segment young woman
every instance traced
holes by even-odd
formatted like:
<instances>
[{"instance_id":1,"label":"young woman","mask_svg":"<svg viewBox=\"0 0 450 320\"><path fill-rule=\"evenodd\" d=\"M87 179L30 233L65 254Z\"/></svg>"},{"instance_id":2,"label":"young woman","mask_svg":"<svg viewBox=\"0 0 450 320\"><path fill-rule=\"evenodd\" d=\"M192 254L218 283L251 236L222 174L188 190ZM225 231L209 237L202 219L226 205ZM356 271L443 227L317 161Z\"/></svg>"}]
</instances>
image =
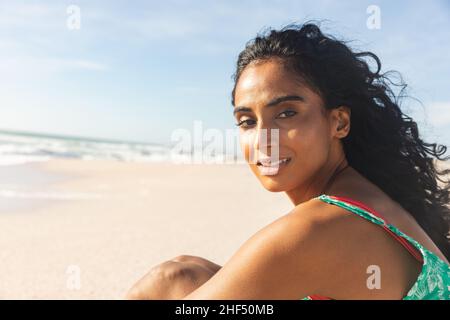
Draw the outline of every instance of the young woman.
<instances>
[{"instance_id":1,"label":"young woman","mask_svg":"<svg viewBox=\"0 0 450 320\"><path fill-rule=\"evenodd\" d=\"M323 34L317 25L309 23L301 26L292 25L280 30L271 30L251 41L239 55L232 98L235 118L240 129L241 147L252 171L266 189L272 192L285 192L294 205L292 211L263 228L245 242L226 264L222 267L200 257L180 256L155 267L130 290L127 297L131 299L450 299L449 233L449 181L442 180L450 170L438 170L434 159L445 160L446 147L424 142L419 135L417 124L400 110L398 98L391 89L392 83L385 74L380 73L381 65L377 56L369 52L354 52L343 42ZM280 162L271 162L271 154L277 152ZM372 58L377 70L372 70L366 58ZM273 139L270 132L276 128L279 139ZM257 155L255 162L250 155Z\"/></svg>"}]
</instances>

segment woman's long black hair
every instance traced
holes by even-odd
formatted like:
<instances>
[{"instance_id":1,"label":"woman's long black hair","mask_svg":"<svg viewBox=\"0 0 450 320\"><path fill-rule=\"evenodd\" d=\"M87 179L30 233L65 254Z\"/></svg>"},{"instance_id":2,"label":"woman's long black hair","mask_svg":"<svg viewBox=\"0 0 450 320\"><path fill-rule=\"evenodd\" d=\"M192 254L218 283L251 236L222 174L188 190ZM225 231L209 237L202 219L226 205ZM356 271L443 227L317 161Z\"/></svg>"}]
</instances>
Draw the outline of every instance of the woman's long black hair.
<instances>
[{"instance_id":1,"label":"woman's long black hair","mask_svg":"<svg viewBox=\"0 0 450 320\"><path fill-rule=\"evenodd\" d=\"M395 83L390 77L390 72L380 73L381 65L379 58L371 52L355 52L344 43L331 36L324 35L317 24L310 22L302 25L292 24L278 30L269 29L248 42L245 48L239 55L234 80L232 99L233 106L236 86L242 72L250 63L263 61L272 58L280 58L286 67L292 70L310 85L323 99L327 110L347 105L351 110L351 128L349 134L342 141L346 157L350 165L382 190L414 216L416 220L450 261L450 239L449 234L450 218L449 197L450 181L445 179L445 175L450 173L449 169L439 169L436 160L449 160L449 156L443 157L447 150L446 146L423 141L419 135L417 123L413 119L402 112L399 106L406 86L400 76L400 83ZM372 71L366 58L372 58L376 65L376 70ZM394 92L395 87L401 87L399 94Z\"/></svg>"}]
</instances>

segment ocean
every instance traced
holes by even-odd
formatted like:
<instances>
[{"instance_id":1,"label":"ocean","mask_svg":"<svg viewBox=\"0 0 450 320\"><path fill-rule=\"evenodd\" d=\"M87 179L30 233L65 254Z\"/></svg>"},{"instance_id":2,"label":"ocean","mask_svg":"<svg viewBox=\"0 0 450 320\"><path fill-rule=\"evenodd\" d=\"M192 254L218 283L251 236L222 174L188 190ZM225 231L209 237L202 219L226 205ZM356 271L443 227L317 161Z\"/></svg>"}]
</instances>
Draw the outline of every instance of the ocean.
<instances>
[{"instance_id":1,"label":"ocean","mask_svg":"<svg viewBox=\"0 0 450 320\"><path fill-rule=\"evenodd\" d=\"M21 211L46 205L50 201L56 202L78 200L87 201L107 197L108 193L101 192L101 190L94 192L85 192L62 190L58 187L59 183L72 179L70 176L57 174L43 170L40 165L44 162L53 159L78 159L83 161L98 160L107 160L129 162L149 162L195 163L193 152L173 152L173 147L158 144L88 138L12 131L0 130L0 213ZM245 163L240 159L236 160L234 156L217 154L204 157L211 163Z\"/></svg>"},{"instance_id":2,"label":"ocean","mask_svg":"<svg viewBox=\"0 0 450 320\"><path fill-rule=\"evenodd\" d=\"M43 134L13 131L0 130L0 166L7 166L27 163L32 162L41 162L56 158L88 160L110 160L144 162L164 162L171 161L175 163L190 162L194 157L193 152L178 152L174 153L172 146L166 145L113 140L104 140L91 138ZM242 163L242 158L239 154L235 155L218 154L209 155L203 155L203 159L210 163L214 162L219 163L229 163L230 159L236 162Z\"/></svg>"}]
</instances>

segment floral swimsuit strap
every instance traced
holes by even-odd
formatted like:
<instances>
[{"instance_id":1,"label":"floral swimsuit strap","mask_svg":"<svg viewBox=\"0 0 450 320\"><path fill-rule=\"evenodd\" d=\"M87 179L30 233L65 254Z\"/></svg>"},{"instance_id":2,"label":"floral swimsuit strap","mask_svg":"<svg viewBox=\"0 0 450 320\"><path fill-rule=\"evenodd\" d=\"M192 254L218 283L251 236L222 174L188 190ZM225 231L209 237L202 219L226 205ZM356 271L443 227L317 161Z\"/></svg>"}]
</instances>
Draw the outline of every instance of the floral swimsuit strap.
<instances>
[{"instance_id":1,"label":"floral swimsuit strap","mask_svg":"<svg viewBox=\"0 0 450 320\"><path fill-rule=\"evenodd\" d=\"M397 241L408 250L409 253L422 264L422 270L414 284L403 299L408 300L430 299L437 300L450 300L450 266L436 255L428 250L415 240L404 233L394 226L389 224L387 220L374 210L362 203L348 198L323 194L313 199L318 199L327 203L341 207L364 218L380 226L385 230ZM310 295L302 299L305 300L327 300L331 298L318 295Z\"/></svg>"}]
</instances>

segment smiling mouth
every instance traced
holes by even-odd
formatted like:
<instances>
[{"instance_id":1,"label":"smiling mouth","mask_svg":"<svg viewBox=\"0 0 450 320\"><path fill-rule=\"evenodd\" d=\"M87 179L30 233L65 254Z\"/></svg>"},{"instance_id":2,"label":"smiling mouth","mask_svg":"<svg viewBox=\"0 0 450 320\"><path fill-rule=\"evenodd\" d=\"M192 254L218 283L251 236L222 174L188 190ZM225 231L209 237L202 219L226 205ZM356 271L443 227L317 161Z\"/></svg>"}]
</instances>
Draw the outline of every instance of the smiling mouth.
<instances>
[{"instance_id":1,"label":"smiling mouth","mask_svg":"<svg viewBox=\"0 0 450 320\"><path fill-rule=\"evenodd\" d=\"M291 158L284 158L277 161L271 162L270 159L265 160L258 160L257 162L257 166L266 167L277 167L282 164L286 164L290 162L291 160Z\"/></svg>"}]
</instances>

